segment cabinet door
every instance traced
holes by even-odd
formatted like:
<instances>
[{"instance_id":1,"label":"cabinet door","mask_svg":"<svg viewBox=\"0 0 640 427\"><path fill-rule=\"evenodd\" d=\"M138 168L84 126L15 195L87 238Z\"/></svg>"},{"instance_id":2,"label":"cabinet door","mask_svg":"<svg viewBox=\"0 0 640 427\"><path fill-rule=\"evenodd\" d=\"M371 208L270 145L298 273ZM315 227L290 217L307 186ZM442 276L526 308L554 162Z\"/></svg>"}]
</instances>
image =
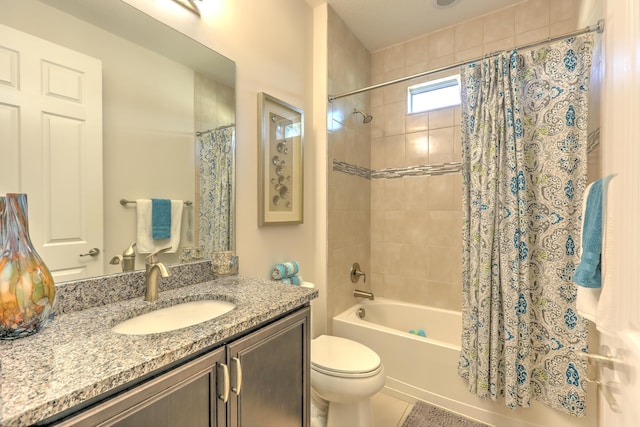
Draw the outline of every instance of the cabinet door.
<instances>
[{"instance_id":1,"label":"cabinet door","mask_svg":"<svg viewBox=\"0 0 640 427\"><path fill-rule=\"evenodd\" d=\"M225 349L221 348L123 393L61 423L64 426L82 426L159 427L192 426L197 427L226 425L226 404L218 397L223 394L224 384L217 384L218 378L221 383L224 377L221 372L225 361Z\"/></svg>"},{"instance_id":2,"label":"cabinet door","mask_svg":"<svg viewBox=\"0 0 640 427\"><path fill-rule=\"evenodd\" d=\"M310 362L309 307L292 314L228 345L227 354L231 380L231 394L229 410L230 427L296 427L309 426Z\"/></svg>"}]
</instances>

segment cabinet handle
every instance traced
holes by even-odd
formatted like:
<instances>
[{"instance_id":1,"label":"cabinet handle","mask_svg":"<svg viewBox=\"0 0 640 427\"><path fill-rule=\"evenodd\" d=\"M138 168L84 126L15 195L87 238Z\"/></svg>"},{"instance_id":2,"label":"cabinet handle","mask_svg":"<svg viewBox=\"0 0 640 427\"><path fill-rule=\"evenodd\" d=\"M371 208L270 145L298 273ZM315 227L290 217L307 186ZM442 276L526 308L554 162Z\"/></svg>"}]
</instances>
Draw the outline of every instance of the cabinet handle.
<instances>
[{"instance_id":1,"label":"cabinet handle","mask_svg":"<svg viewBox=\"0 0 640 427\"><path fill-rule=\"evenodd\" d=\"M231 388L231 389L235 394L239 395L241 391L242 383L242 371L240 359L237 357L233 357L231 362L235 364L236 380L236 386Z\"/></svg>"},{"instance_id":2,"label":"cabinet handle","mask_svg":"<svg viewBox=\"0 0 640 427\"><path fill-rule=\"evenodd\" d=\"M218 398L224 402L225 404L228 400L229 394L229 370L227 365L225 364L219 363L218 366L223 369L222 370L222 384L223 390L221 394L218 394Z\"/></svg>"}]
</instances>

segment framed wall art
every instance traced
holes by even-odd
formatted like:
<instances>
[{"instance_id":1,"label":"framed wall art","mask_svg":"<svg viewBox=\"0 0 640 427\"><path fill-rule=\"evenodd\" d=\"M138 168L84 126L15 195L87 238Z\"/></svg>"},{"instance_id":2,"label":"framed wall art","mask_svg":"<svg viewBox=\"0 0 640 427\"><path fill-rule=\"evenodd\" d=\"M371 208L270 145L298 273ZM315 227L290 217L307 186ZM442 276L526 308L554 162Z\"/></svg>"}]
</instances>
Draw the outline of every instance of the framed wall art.
<instances>
[{"instance_id":1,"label":"framed wall art","mask_svg":"<svg viewBox=\"0 0 640 427\"><path fill-rule=\"evenodd\" d=\"M259 150L258 185L259 225L284 224L299 224L303 222L303 151L304 141L303 118L304 114L302 110L275 98L265 93L260 93L258 97L259 119Z\"/></svg>"}]
</instances>

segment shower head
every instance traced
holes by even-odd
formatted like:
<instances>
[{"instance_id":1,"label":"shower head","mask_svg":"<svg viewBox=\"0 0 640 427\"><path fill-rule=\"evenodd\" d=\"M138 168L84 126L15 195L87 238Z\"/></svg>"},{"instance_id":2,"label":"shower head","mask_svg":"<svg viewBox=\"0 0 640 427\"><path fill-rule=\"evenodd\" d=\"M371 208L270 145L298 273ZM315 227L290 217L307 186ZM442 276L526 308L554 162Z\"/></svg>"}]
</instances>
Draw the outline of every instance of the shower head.
<instances>
[{"instance_id":1,"label":"shower head","mask_svg":"<svg viewBox=\"0 0 640 427\"><path fill-rule=\"evenodd\" d=\"M363 123L365 123L365 124L370 122L373 120L373 116L367 114L360 110L354 108L352 114L361 114L363 117Z\"/></svg>"}]
</instances>

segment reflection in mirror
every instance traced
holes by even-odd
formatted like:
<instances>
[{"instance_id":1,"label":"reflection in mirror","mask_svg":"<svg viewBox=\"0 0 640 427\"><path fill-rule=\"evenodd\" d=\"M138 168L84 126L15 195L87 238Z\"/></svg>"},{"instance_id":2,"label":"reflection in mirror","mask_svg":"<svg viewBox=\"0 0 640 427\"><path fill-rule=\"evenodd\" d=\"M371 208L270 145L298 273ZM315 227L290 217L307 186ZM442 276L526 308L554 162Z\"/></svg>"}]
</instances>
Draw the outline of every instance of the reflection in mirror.
<instances>
[{"instance_id":1,"label":"reflection in mirror","mask_svg":"<svg viewBox=\"0 0 640 427\"><path fill-rule=\"evenodd\" d=\"M64 184L58 192L39 189L30 183L33 179L19 178L15 187L6 188L3 182L0 191L26 192L29 196L30 231L33 239L42 245L38 251L54 273L57 282L120 272L123 264L108 264L115 257L122 256L137 238L137 207L135 203L121 205L119 201L156 198L189 201L182 210L179 249L161 256L165 263L209 257L213 250L234 250L235 74L235 63L121 1L79 0L0 0L0 24L81 55L98 64L98 123L91 126L75 118L81 129L97 128L96 137L88 137L83 129L78 138L80 157L88 155L82 150L90 145L99 148L89 161L101 156L95 168L83 163L86 159L74 163L64 151L57 158L54 145L50 158L37 159L44 164L51 161L52 176L40 182ZM39 45L34 49L46 63L50 45ZM93 196L100 195L95 203L88 204L77 186ZM102 249L96 257L78 257L94 247ZM137 253L135 269L144 268L144 254ZM78 168L77 178L70 179L68 170ZM92 222L102 225L97 232L88 225ZM64 245L72 246L68 254L62 256ZM64 114L57 114L53 117L69 118ZM54 119L49 129L57 129ZM66 121L59 128L68 129ZM46 193L38 198L37 190ZM81 217L93 209L94 214ZM87 172L98 174L92 178Z\"/></svg>"}]
</instances>

